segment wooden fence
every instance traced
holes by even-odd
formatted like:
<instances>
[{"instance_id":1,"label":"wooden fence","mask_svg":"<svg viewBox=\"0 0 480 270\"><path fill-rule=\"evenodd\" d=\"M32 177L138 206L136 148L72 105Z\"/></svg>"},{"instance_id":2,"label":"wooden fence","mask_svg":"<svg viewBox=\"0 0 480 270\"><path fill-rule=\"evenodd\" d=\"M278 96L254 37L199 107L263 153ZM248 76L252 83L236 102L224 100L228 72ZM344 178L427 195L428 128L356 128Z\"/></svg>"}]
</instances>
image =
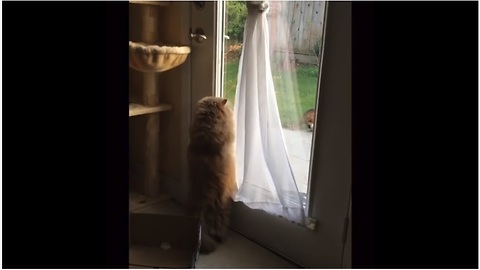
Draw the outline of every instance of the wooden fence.
<instances>
[{"instance_id":1,"label":"wooden fence","mask_svg":"<svg viewBox=\"0 0 480 270\"><path fill-rule=\"evenodd\" d=\"M318 54L320 47L323 33L323 29L325 5L325 1L270 1L270 10L268 16L270 27L270 46L273 51L278 52L293 54L295 58L298 62L310 63L315 64L318 60Z\"/></svg>"}]
</instances>

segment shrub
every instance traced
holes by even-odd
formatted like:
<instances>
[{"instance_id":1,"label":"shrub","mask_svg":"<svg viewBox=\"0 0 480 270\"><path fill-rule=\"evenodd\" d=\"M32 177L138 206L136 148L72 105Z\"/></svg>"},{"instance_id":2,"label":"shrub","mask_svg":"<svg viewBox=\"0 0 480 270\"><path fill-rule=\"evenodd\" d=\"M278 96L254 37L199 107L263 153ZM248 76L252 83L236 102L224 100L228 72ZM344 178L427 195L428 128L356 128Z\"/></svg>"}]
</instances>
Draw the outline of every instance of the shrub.
<instances>
[{"instance_id":1,"label":"shrub","mask_svg":"<svg viewBox=\"0 0 480 270\"><path fill-rule=\"evenodd\" d=\"M231 39L239 42L243 42L243 35L245 22L247 14L247 10L246 5L244 1L226 1L227 19L226 17L227 22L226 33Z\"/></svg>"}]
</instances>

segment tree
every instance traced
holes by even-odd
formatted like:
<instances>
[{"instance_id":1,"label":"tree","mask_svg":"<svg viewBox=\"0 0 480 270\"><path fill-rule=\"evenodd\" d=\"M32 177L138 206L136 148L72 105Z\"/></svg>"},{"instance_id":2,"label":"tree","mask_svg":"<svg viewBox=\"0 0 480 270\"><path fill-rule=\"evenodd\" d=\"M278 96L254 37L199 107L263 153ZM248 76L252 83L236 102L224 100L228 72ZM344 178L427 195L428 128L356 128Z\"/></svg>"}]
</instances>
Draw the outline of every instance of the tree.
<instances>
[{"instance_id":1,"label":"tree","mask_svg":"<svg viewBox=\"0 0 480 270\"><path fill-rule=\"evenodd\" d=\"M247 14L247 10L246 5L244 1L226 1L227 18L227 23L226 34L233 40L237 42L243 42L243 37L244 27Z\"/></svg>"}]
</instances>

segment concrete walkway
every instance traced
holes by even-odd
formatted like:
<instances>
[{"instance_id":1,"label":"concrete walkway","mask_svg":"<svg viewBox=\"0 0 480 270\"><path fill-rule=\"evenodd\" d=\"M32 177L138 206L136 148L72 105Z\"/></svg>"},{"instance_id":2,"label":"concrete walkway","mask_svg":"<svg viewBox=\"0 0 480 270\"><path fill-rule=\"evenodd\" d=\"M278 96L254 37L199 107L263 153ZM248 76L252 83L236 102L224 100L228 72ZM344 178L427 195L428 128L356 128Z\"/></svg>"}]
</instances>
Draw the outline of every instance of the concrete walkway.
<instances>
[{"instance_id":1,"label":"concrete walkway","mask_svg":"<svg viewBox=\"0 0 480 270\"><path fill-rule=\"evenodd\" d=\"M287 150L289 157L290 162L296 179L297 185L299 192L303 193L307 193L308 189L308 181L310 161L312 141L313 132L306 130L297 130L283 129Z\"/></svg>"}]
</instances>

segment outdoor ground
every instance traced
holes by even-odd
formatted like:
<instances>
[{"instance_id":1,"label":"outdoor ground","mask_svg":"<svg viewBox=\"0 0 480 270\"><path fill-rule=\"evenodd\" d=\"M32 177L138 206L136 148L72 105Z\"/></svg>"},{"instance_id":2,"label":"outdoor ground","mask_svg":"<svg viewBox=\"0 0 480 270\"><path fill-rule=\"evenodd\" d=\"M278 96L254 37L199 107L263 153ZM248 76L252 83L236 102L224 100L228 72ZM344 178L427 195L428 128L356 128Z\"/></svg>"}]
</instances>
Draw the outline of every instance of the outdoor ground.
<instances>
[{"instance_id":1,"label":"outdoor ground","mask_svg":"<svg viewBox=\"0 0 480 270\"><path fill-rule=\"evenodd\" d=\"M299 192L303 193L307 193L308 187L308 181L311 152L312 138L313 132L309 131L301 130L296 130L284 129L284 136L289 157L289 158L296 181Z\"/></svg>"}]
</instances>

